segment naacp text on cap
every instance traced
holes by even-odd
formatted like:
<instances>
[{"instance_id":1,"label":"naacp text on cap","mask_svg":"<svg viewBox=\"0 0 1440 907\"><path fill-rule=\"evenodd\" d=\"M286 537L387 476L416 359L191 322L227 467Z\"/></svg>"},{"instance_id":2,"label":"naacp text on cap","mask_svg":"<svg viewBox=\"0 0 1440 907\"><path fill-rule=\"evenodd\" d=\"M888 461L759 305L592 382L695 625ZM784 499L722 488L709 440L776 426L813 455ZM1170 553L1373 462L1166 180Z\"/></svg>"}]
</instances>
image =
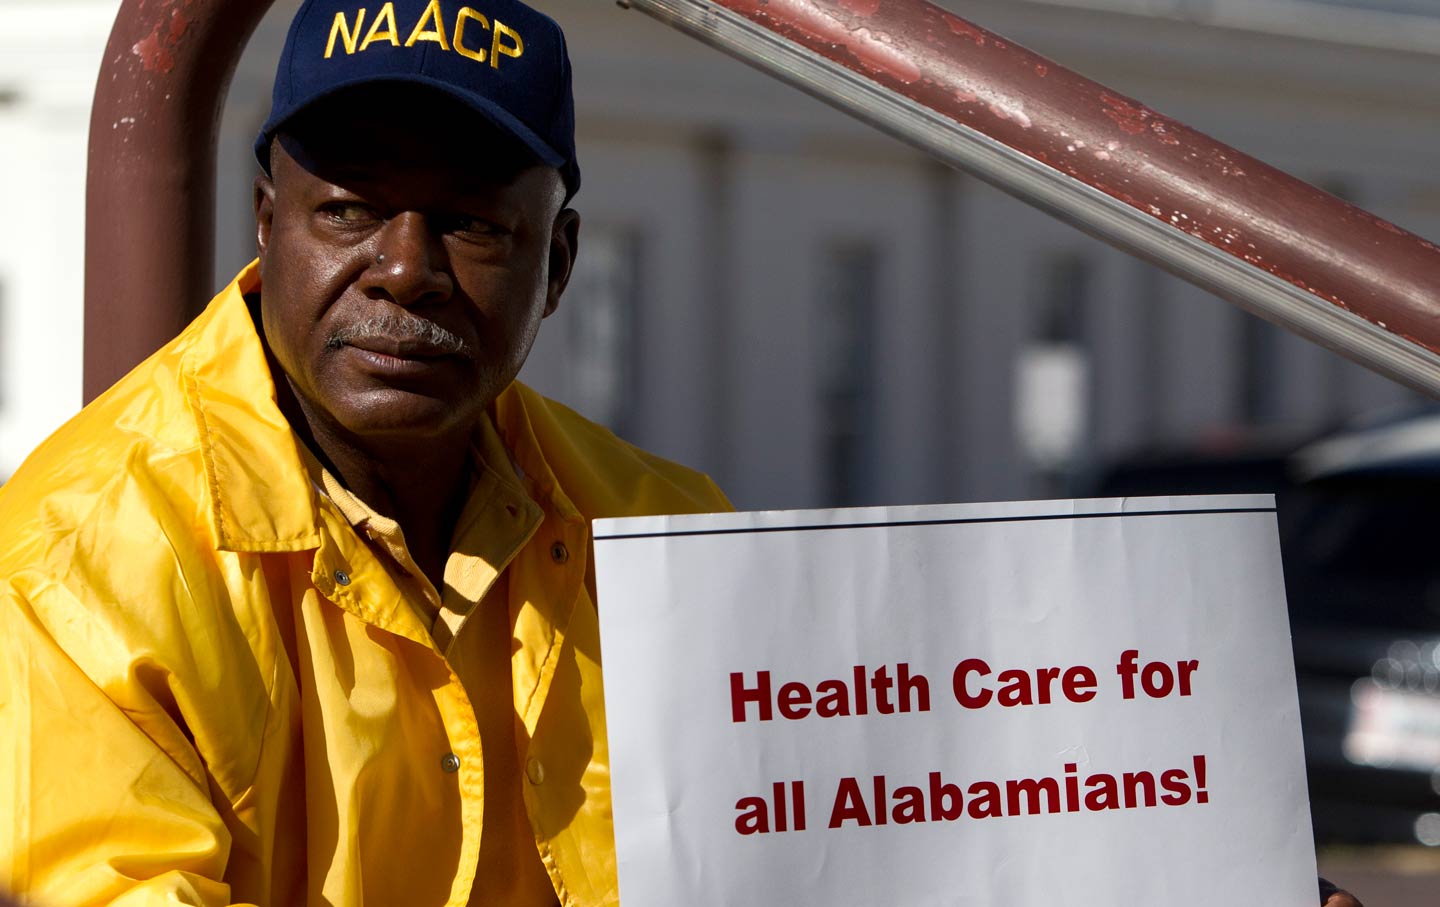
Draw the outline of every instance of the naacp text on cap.
<instances>
[{"instance_id":1,"label":"naacp text on cap","mask_svg":"<svg viewBox=\"0 0 1440 907\"><path fill-rule=\"evenodd\" d=\"M466 5L457 11L452 31L447 28L439 0L431 0L404 40L403 47L412 47L420 42L433 42L445 51L452 51L479 63L489 62L492 67L499 69L501 56L520 58L524 52L524 41L518 32L497 18L493 23L485 15ZM324 59L330 59L339 45L346 55L362 52L378 41L401 47L393 2L385 2L362 37L367 11L364 7L355 10L353 26L345 11L337 11L332 22L324 54ZM489 50L467 38L467 26L472 29L491 31Z\"/></svg>"}]
</instances>

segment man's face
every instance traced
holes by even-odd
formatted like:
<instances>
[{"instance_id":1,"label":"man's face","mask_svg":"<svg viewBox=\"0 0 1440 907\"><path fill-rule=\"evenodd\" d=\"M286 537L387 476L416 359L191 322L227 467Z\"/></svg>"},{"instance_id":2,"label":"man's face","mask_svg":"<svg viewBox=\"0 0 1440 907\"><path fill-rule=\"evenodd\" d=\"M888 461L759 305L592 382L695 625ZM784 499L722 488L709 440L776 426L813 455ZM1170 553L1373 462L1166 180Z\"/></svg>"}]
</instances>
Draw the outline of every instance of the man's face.
<instances>
[{"instance_id":1,"label":"man's face","mask_svg":"<svg viewBox=\"0 0 1440 907\"><path fill-rule=\"evenodd\" d=\"M515 377L533 344L541 320L556 308L573 260L579 217L561 207L564 191L557 172L532 160L474 115L430 93L389 89L333 100L306 114L271 147L271 179L257 180L256 207L261 277L261 308L264 336L313 430L343 436L353 442L438 438L469 431L482 411Z\"/></svg>"}]
</instances>

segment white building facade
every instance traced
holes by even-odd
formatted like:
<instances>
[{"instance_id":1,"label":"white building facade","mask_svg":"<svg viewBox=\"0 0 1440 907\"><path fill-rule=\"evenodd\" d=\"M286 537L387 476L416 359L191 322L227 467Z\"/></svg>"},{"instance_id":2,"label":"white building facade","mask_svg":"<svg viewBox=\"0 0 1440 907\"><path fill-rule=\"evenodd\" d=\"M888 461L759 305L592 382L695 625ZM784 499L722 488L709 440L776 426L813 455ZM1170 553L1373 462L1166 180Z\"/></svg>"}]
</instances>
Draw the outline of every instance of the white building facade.
<instances>
[{"instance_id":1,"label":"white building facade","mask_svg":"<svg viewBox=\"0 0 1440 907\"><path fill-rule=\"evenodd\" d=\"M118 3L107 0L0 0L0 191L0 380L0 481L7 477L31 449L79 408L81 400L81 341L83 320L83 251L86 148L90 107L103 50Z\"/></svg>"}]
</instances>

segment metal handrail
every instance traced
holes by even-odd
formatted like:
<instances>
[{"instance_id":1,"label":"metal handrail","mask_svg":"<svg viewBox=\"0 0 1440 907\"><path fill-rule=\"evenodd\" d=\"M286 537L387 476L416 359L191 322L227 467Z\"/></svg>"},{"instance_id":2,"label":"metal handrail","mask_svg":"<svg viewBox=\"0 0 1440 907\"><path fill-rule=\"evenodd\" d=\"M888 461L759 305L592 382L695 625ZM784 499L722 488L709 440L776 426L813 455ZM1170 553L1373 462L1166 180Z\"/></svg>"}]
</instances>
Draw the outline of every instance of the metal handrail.
<instances>
[{"instance_id":1,"label":"metal handrail","mask_svg":"<svg viewBox=\"0 0 1440 907\"><path fill-rule=\"evenodd\" d=\"M632 6L782 79L1082 229L1417 390L1440 398L1440 248L923 0L623 0ZM92 113L86 231L85 395L88 401L182 328L195 301L209 296L213 257L215 147L222 101L240 52L272 0L124 0L107 48Z\"/></svg>"},{"instance_id":2,"label":"metal handrail","mask_svg":"<svg viewBox=\"0 0 1440 907\"><path fill-rule=\"evenodd\" d=\"M629 5L793 85L1127 252L1140 256L1246 309L1426 394L1440 397L1440 248L924 0L624 0Z\"/></svg>"},{"instance_id":3,"label":"metal handrail","mask_svg":"<svg viewBox=\"0 0 1440 907\"><path fill-rule=\"evenodd\" d=\"M123 0L109 37L92 107L89 136L85 236L84 398L88 402L180 331L198 304L213 294L216 150L224 99L241 53L273 0Z\"/></svg>"}]
</instances>

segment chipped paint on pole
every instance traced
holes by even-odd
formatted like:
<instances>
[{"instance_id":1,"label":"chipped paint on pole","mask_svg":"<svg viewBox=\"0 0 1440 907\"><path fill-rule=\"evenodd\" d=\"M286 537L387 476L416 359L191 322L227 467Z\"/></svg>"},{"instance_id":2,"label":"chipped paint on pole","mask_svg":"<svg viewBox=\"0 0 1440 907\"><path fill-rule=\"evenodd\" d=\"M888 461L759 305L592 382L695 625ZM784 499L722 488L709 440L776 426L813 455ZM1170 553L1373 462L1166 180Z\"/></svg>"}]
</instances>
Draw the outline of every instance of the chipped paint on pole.
<instances>
[{"instance_id":1,"label":"chipped paint on pole","mask_svg":"<svg viewBox=\"0 0 1440 907\"><path fill-rule=\"evenodd\" d=\"M195 0L167 0L162 6L161 14L149 33L131 48L132 52L141 57L143 69L151 72L170 73L176 64L173 50L180 42L189 26L190 22L182 7L192 4ZM165 8L168 8L168 21L165 15Z\"/></svg>"},{"instance_id":2,"label":"chipped paint on pole","mask_svg":"<svg viewBox=\"0 0 1440 907\"><path fill-rule=\"evenodd\" d=\"M224 97L240 54L272 0L123 0L102 63L91 115L86 207L84 396L89 401L175 334L212 293L216 146Z\"/></svg>"},{"instance_id":3,"label":"chipped paint on pole","mask_svg":"<svg viewBox=\"0 0 1440 907\"><path fill-rule=\"evenodd\" d=\"M904 0L631 0L630 4L970 172L1108 242L1140 255L1275 322L1425 392L1440 397L1440 248L928 2Z\"/></svg>"}]
</instances>

